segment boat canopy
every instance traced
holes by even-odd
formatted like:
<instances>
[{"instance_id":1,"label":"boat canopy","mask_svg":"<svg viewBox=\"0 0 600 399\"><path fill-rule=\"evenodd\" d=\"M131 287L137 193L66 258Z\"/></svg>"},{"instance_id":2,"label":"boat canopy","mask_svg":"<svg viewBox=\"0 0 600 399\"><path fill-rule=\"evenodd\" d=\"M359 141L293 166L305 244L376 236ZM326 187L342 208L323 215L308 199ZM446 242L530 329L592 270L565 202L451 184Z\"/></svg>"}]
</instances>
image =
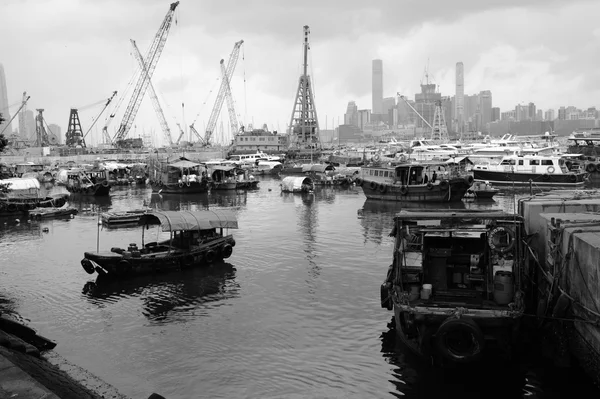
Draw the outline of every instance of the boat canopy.
<instances>
[{"instance_id":1,"label":"boat canopy","mask_svg":"<svg viewBox=\"0 0 600 399\"><path fill-rule=\"evenodd\" d=\"M184 158L169 164L168 166L178 168L193 168L201 166L201 164L190 161Z\"/></svg>"},{"instance_id":2,"label":"boat canopy","mask_svg":"<svg viewBox=\"0 0 600 399\"><path fill-rule=\"evenodd\" d=\"M469 156L463 156L461 157L457 157L448 159L446 162L448 164L459 164L463 163L468 164L475 164L467 157Z\"/></svg>"},{"instance_id":3,"label":"boat canopy","mask_svg":"<svg viewBox=\"0 0 600 399\"><path fill-rule=\"evenodd\" d=\"M308 185L312 186L313 184L312 180L308 177L302 176L287 176L282 180L281 185L282 191L287 192L298 192L302 190L302 185Z\"/></svg>"},{"instance_id":4,"label":"boat canopy","mask_svg":"<svg viewBox=\"0 0 600 399\"><path fill-rule=\"evenodd\" d=\"M335 170L334 166L330 164L306 164L302 165L302 172L318 172L322 173L326 171L330 171Z\"/></svg>"},{"instance_id":5,"label":"boat canopy","mask_svg":"<svg viewBox=\"0 0 600 399\"><path fill-rule=\"evenodd\" d=\"M0 180L0 185L8 185L7 188L11 191L5 194L0 194L0 197L9 198L19 198L23 199L30 198L39 198L40 188L40 182L35 178L12 178L8 179Z\"/></svg>"},{"instance_id":6,"label":"boat canopy","mask_svg":"<svg viewBox=\"0 0 600 399\"><path fill-rule=\"evenodd\" d=\"M219 165L211 165L210 168L213 171L226 171L224 172L230 171L237 168L235 166Z\"/></svg>"},{"instance_id":7,"label":"boat canopy","mask_svg":"<svg viewBox=\"0 0 600 399\"><path fill-rule=\"evenodd\" d=\"M142 215L139 221L139 225L160 225L163 231L186 231L207 230L217 228L238 228L238 223L234 213L229 210L206 210L202 211L152 211Z\"/></svg>"}]
</instances>

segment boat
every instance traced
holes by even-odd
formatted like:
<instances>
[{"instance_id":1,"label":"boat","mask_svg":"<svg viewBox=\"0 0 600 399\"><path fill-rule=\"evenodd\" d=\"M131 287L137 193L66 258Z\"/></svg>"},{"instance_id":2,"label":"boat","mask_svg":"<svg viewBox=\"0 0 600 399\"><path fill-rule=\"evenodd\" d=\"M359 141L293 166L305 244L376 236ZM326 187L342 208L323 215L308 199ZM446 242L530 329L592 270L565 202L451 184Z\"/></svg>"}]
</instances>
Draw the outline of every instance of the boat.
<instances>
[{"instance_id":1,"label":"boat","mask_svg":"<svg viewBox=\"0 0 600 399\"><path fill-rule=\"evenodd\" d=\"M238 228L238 223L234 213L228 210L210 211L159 211L153 210L142 215L137 224L142 226L141 248L134 243L130 245L125 249L114 247L107 251L95 251L85 252L80 264L88 274L98 273L100 276L121 278L129 276L185 269L208 264L230 257L236 242L232 235L224 235L223 229ZM144 243L144 231L151 225L159 225L163 232L169 232L169 239Z\"/></svg>"},{"instance_id":2,"label":"boat","mask_svg":"<svg viewBox=\"0 0 600 399\"><path fill-rule=\"evenodd\" d=\"M493 187L490 182L486 181L485 182L481 181L474 181L472 185L465 194L464 198L479 199L492 199L494 195L500 191L499 189Z\"/></svg>"},{"instance_id":3,"label":"boat","mask_svg":"<svg viewBox=\"0 0 600 399\"><path fill-rule=\"evenodd\" d=\"M59 208L66 204L68 198L68 194L56 194L46 197L42 197L40 183L37 178L10 178L8 179L0 180L0 215L7 216L11 216L17 214L22 214L37 208Z\"/></svg>"},{"instance_id":4,"label":"boat","mask_svg":"<svg viewBox=\"0 0 600 399\"><path fill-rule=\"evenodd\" d=\"M347 186L352 182L352 178L346 176L336 172L335 167L331 164L307 164L303 166L303 171L305 175L310 177L315 186Z\"/></svg>"},{"instance_id":5,"label":"boat","mask_svg":"<svg viewBox=\"0 0 600 399\"><path fill-rule=\"evenodd\" d=\"M387 164L366 166L362 168L360 177L354 180L357 186L361 186L366 197L370 199L391 200L405 202L459 202L473 182L473 176L457 165L449 162L423 163L413 162L415 163L403 163L396 165Z\"/></svg>"},{"instance_id":6,"label":"boat","mask_svg":"<svg viewBox=\"0 0 600 399\"><path fill-rule=\"evenodd\" d=\"M283 178L283 179L280 185L282 192L295 193L303 193L312 192L314 189L314 184L310 177L287 176Z\"/></svg>"},{"instance_id":7,"label":"boat","mask_svg":"<svg viewBox=\"0 0 600 399\"><path fill-rule=\"evenodd\" d=\"M234 165L212 165L208 168L208 172L211 178L211 190L224 190L247 189L256 189L258 186L258 181L251 176L249 170L246 170Z\"/></svg>"},{"instance_id":8,"label":"boat","mask_svg":"<svg viewBox=\"0 0 600 399\"><path fill-rule=\"evenodd\" d=\"M76 215L79 211L77 209L70 207L66 207L62 208L38 208L33 210L29 212L29 216L33 219L43 219L63 217L72 217L72 215Z\"/></svg>"},{"instance_id":9,"label":"boat","mask_svg":"<svg viewBox=\"0 0 600 399\"><path fill-rule=\"evenodd\" d=\"M522 155L515 154L502 157L500 163L475 164L472 169L474 177L476 181L487 181L495 185L524 186L529 186L532 184L539 186L580 186L584 184L588 177L588 173L583 171L570 171L565 163L565 159L559 155L550 154L546 155Z\"/></svg>"},{"instance_id":10,"label":"boat","mask_svg":"<svg viewBox=\"0 0 600 399\"><path fill-rule=\"evenodd\" d=\"M67 182L65 187L69 193L73 194L91 196L108 196L111 187L107 178L105 170L87 170L80 168L75 168L67 171Z\"/></svg>"},{"instance_id":11,"label":"boat","mask_svg":"<svg viewBox=\"0 0 600 399\"><path fill-rule=\"evenodd\" d=\"M397 334L411 351L440 365L475 362L489 349L503 349L501 353L510 355L519 335L520 322L525 310L525 298L523 290L526 268L523 241L525 235L522 217L500 211L447 210L413 211L403 210L395 216L391 234L395 239L393 261L381 286L381 307L393 310Z\"/></svg>"},{"instance_id":12,"label":"boat","mask_svg":"<svg viewBox=\"0 0 600 399\"><path fill-rule=\"evenodd\" d=\"M279 161L258 161L257 166L252 169L252 173L260 175L278 175L283 168L283 164Z\"/></svg>"},{"instance_id":13,"label":"boat","mask_svg":"<svg viewBox=\"0 0 600 399\"><path fill-rule=\"evenodd\" d=\"M105 212L101 214L101 220L102 224L108 227L113 227L118 226L129 225L133 224L137 225L142 215L146 214L150 209L137 209L133 210L118 212Z\"/></svg>"},{"instance_id":14,"label":"boat","mask_svg":"<svg viewBox=\"0 0 600 399\"><path fill-rule=\"evenodd\" d=\"M193 162L183 157L174 162L164 162L158 161L150 163L150 184L153 192L168 194L186 194L208 192L210 188L210 179L207 173L205 166L199 163Z\"/></svg>"}]
</instances>

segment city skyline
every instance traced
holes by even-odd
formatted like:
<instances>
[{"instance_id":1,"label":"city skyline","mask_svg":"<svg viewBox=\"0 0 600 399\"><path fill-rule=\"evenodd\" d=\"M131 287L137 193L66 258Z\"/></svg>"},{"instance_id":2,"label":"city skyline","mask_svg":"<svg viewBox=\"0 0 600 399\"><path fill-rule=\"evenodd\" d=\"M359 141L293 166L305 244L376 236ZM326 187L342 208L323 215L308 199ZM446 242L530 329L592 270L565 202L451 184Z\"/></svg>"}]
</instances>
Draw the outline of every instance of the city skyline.
<instances>
[{"instance_id":1,"label":"city skyline","mask_svg":"<svg viewBox=\"0 0 600 399\"><path fill-rule=\"evenodd\" d=\"M160 99L173 136L177 130L176 121L185 126L196 120L196 126L202 127L211 111L218 83L220 58L227 60L234 42L244 39L242 54L231 83L238 114L244 122L284 132L290 117L302 61L302 25L310 25L309 67L321 129L343 123L343 114L349 101L355 101L361 110L372 104L372 60L381 59L383 63L383 99L399 92L411 98L418 92L425 68L444 96L455 95L456 62L464 62L464 93L477 93L489 89L493 94L493 106L505 111L514 108L515 104L534 102L542 110L572 105L582 109L600 105L600 74L598 70L600 31L593 20L600 10L598 2L582 0L566 4L556 1L534 1L527 5L512 0L497 4L467 1L441 5L435 9L389 1L377 8L351 0L342 7L310 0L301 6L268 1L252 7L225 2L181 3L176 12L176 19L152 80ZM6 72L9 104L18 101L25 90L31 95L28 109L44 108L48 123L57 123L66 132L70 108L83 106L109 97L114 89L120 98L137 66L132 56L129 39L135 39L144 55L167 11L169 1L154 1L119 4L119 13L111 3L56 1L8 2L4 9L10 17L0 27L4 38L19 30L19 41L8 41L0 57ZM160 125L146 93L135 125L160 133ZM80 113L84 130L101 107ZM118 114L108 130L114 131L120 123ZM129 101L127 96L120 109L120 116ZM228 126L225 108L220 119ZM252 19L260 19L262 24L247 24ZM329 12L337 14L334 22L329 19ZM196 18L209 12L212 18ZM98 123L99 129L104 123L105 113Z\"/></svg>"}]
</instances>

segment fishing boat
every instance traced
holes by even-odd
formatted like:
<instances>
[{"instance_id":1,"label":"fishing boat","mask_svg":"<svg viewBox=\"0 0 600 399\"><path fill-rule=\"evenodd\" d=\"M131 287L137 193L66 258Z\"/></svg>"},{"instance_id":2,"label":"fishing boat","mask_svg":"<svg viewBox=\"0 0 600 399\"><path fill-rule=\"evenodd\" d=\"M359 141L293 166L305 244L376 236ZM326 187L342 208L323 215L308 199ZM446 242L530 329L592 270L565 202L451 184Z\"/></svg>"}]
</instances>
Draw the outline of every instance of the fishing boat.
<instances>
[{"instance_id":1,"label":"fishing boat","mask_svg":"<svg viewBox=\"0 0 600 399\"><path fill-rule=\"evenodd\" d=\"M107 178L106 170L87 170L80 168L75 168L67 171L67 178L66 189L72 194L91 196L108 196L111 187Z\"/></svg>"},{"instance_id":2,"label":"fishing boat","mask_svg":"<svg viewBox=\"0 0 600 399\"><path fill-rule=\"evenodd\" d=\"M359 178L355 179L356 186L361 186L366 197L370 199L391 200L405 202L459 202L473 182L473 176L457 165L449 162L427 163L416 163L402 163L394 166L390 164L374 165L363 167Z\"/></svg>"},{"instance_id":3,"label":"fishing boat","mask_svg":"<svg viewBox=\"0 0 600 399\"><path fill-rule=\"evenodd\" d=\"M335 168L332 164L307 164L303 166L303 173L310 177L315 186L348 186L352 181L352 179L337 172Z\"/></svg>"},{"instance_id":4,"label":"fishing boat","mask_svg":"<svg viewBox=\"0 0 600 399\"><path fill-rule=\"evenodd\" d=\"M143 215L151 209L135 209L137 210L132 210L117 212L106 212L101 214L101 220L102 224L108 227L124 226L129 225L137 225L142 215Z\"/></svg>"},{"instance_id":5,"label":"fishing boat","mask_svg":"<svg viewBox=\"0 0 600 399\"><path fill-rule=\"evenodd\" d=\"M493 199L493 196L499 192L500 190L492 186L490 182L486 181L485 182L481 181L474 181L471 187L466 192L464 197L468 199Z\"/></svg>"},{"instance_id":6,"label":"fishing boat","mask_svg":"<svg viewBox=\"0 0 600 399\"><path fill-rule=\"evenodd\" d=\"M238 223L234 213L228 210L218 211L151 211L144 214L140 217L138 224L142 226L141 248L134 243L128 245L127 249L114 247L107 251L95 251L85 252L81 264L85 271L90 274L97 273L102 276L119 278L136 275L177 270L203 265L207 265L231 256L235 242L232 235L224 234L224 229L238 228ZM169 239L144 243L144 232L152 225L160 226L163 232L169 232Z\"/></svg>"},{"instance_id":7,"label":"fishing boat","mask_svg":"<svg viewBox=\"0 0 600 399\"><path fill-rule=\"evenodd\" d=\"M8 179L0 180L0 216L11 216L24 213L37 208L46 208L50 207L57 208L61 207L66 204L68 198L68 194L56 194L46 197L41 197L41 189L39 180L35 178L10 178Z\"/></svg>"},{"instance_id":8,"label":"fishing boat","mask_svg":"<svg viewBox=\"0 0 600 399\"><path fill-rule=\"evenodd\" d=\"M150 183L153 192L168 194L186 194L208 192L210 188L210 179L206 171L205 166L199 163L194 162L182 157L174 162L168 162L154 161L149 163L150 173Z\"/></svg>"},{"instance_id":9,"label":"fishing boat","mask_svg":"<svg viewBox=\"0 0 600 399\"><path fill-rule=\"evenodd\" d=\"M247 189L254 189L258 187L258 181L254 179L254 177L250 175L250 171L234 165L211 165L208 169L211 180L211 190L224 190Z\"/></svg>"},{"instance_id":10,"label":"fishing boat","mask_svg":"<svg viewBox=\"0 0 600 399\"><path fill-rule=\"evenodd\" d=\"M564 158L559 155L522 155L514 154L503 157L499 163L478 164L473 166L473 174L476 181L487 181L495 185L522 186L528 186L532 184L545 187L550 186L583 186L588 177L588 173L583 171L570 171L567 166Z\"/></svg>"},{"instance_id":11,"label":"fishing boat","mask_svg":"<svg viewBox=\"0 0 600 399\"><path fill-rule=\"evenodd\" d=\"M526 266L523 245L524 234L522 217L500 211L447 210L405 211L397 213L391 234L395 239L393 260L381 289L381 307L393 311L398 336L411 350L440 364L473 362L479 360L487 349L498 349L505 354L510 354L516 342L525 306L524 285Z\"/></svg>"}]
</instances>

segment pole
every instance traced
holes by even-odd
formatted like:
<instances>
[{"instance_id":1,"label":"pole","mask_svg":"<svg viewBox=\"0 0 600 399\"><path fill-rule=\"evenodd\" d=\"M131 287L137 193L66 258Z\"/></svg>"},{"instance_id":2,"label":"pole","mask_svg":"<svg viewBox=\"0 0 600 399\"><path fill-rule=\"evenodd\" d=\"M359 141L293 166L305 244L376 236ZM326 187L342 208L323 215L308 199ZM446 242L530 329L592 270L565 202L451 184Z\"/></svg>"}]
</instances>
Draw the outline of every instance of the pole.
<instances>
[{"instance_id":1,"label":"pole","mask_svg":"<svg viewBox=\"0 0 600 399\"><path fill-rule=\"evenodd\" d=\"M97 252L99 252L99 235L101 223L100 217L100 213L98 210L98 214L97 231Z\"/></svg>"}]
</instances>

